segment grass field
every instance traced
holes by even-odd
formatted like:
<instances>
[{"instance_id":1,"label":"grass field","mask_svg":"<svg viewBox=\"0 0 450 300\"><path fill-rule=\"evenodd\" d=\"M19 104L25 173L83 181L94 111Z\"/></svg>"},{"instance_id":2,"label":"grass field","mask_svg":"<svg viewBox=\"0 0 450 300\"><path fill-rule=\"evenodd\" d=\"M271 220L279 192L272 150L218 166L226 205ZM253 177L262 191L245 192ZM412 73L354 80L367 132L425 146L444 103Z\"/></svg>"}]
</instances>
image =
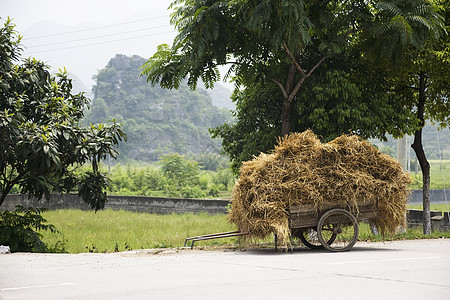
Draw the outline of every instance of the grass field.
<instances>
[{"instance_id":1,"label":"grass field","mask_svg":"<svg viewBox=\"0 0 450 300\"><path fill-rule=\"evenodd\" d=\"M62 234L52 234L48 232L42 232L45 242L57 251L64 250L70 253L93 252L111 252L135 249L161 248L182 246L186 237L226 231L237 230L227 222L225 215L210 215L205 213L195 214L181 214L161 215L123 211L115 211L107 209L96 213L90 211L70 210L63 210L49 211L42 213L48 222L55 225ZM230 239L208 241L205 245L217 245L234 242Z\"/></svg>"},{"instance_id":2,"label":"grass field","mask_svg":"<svg viewBox=\"0 0 450 300\"><path fill-rule=\"evenodd\" d=\"M450 188L450 160L429 160L430 166L430 185L431 189L437 189ZM413 181L411 189L422 189L422 174L420 169L416 175L414 171L411 171L411 174Z\"/></svg>"},{"instance_id":3,"label":"grass field","mask_svg":"<svg viewBox=\"0 0 450 300\"><path fill-rule=\"evenodd\" d=\"M195 214L181 214L161 215L123 211L115 211L107 209L96 213L91 211L67 210L48 211L43 213L48 222L55 225L62 234L52 234L48 232L42 232L46 244L55 252L81 253L86 252L111 252L138 249L145 249L175 247L183 246L185 238L192 236L237 230L234 226L228 223L224 214L210 215L205 213ZM421 229L408 229L406 233L389 236L374 236L367 224L361 223L359 239L375 241L423 238L438 238L443 237L450 238L450 233L434 233L430 236L424 236ZM240 242L238 238L221 239L199 242L195 245L208 246L236 245ZM432 205L431 210L447 211L446 204ZM260 242L264 245L273 241L269 239ZM416 205L409 208L421 209L420 205Z\"/></svg>"},{"instance_id":4,"label":"grass field","mask_svg":"<svg viewBox=\"0 0 450 300\"><path fill-rule=\"evenodd\" d=\"M450 211L450 202L449 203L447 204L431 204L431 210L442 211ZM408 205L408 208L413 209L418 209L422 210L423 209L423 205L419 204L417 205ZM450 200L449 198L449 202Z\"/></svg>"}]
</instances>

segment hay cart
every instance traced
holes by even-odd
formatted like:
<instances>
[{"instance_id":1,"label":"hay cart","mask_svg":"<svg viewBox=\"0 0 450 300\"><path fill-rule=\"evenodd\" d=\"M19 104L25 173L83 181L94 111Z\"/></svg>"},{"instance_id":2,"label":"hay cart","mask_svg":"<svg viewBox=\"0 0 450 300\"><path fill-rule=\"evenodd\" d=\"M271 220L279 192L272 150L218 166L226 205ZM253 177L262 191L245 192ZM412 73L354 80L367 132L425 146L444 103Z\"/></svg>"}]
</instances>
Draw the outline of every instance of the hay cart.
<instances>
[{"instance_id":1,"label":"hay cart","mask_svg":"<svg viewBox=\"0 0 450 300\"><path fill-rule=\"evenodd\" d=\"M368 202L358 201L356 206L334 205L324 206L317 210L313 204L304 204L291 206L289 210L289 223L291 232L291 236L297 237L308 247L312 249L317 249L324 248L330 251L337 252L347 251L351 249L357 241L359 233L358 221L373 221L379 217L377 202ZM185 239L184 247L191 241L191 248L193 248L195 242L198 241L248 235L251 233L236 231L190 237ZM275 234L275 248L277 244L277 237Z\"/></svg>"},{"instance_id":2,"label":"hay cart","mask_svg":"<svg viewBox=\"0 0 450 300\"><path fill-rule=\"evenodd\" d=\"M354 206L334 205L325 206L320 209L316 209L314 204L306 204L291 206L289 210L289 219L291 235L297 237L308 247L314 249L322 247L330 251L336 252L347 251L351 249L357 241L359 232L358 221L373 221L379 217L377 202L361 202Z\"/></svg>"}]
</instances>

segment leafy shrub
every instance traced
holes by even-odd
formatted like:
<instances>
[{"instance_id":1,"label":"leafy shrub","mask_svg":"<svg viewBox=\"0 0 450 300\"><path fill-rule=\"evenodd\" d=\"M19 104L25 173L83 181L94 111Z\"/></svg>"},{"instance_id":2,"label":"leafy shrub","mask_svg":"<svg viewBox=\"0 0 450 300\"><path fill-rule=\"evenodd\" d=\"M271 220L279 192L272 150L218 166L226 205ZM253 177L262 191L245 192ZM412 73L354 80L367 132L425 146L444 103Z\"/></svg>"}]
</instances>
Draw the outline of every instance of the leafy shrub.
<instances>
[{"instance_id":1,"label":"leafy shrub","mask_svg":"<svg viewBox=\"0 0 450 300\"><path fill-rule=\"evenodd\" d=\"M0 212L0 244L10 246L11 252L23 251L24 252L48 252L49 250L47 246L41 241L42 235L37 231L42 230L49 231L56 234L58 232L52 224L43 224L47 222L41 215L41 212L46 211L43 209L38 209L30 208L26 209L21 206L17 206L15 210L11 212L9 211Z\"/></svg>"},{"instance_id":2,"label":"leafy shrub","mask_svg":"<svg viewBox=\"0 0 450 300\"><path fill-rule=\"evenodd\" d=\"M124 165L118 164L108 169L111 184L108 190L111 194L118 195L125 195L168 197L190 197L200 198L209 197L218 197L221 192L225 192L230 190L234 183L235 177L230 168L219 167L218 171L210 171L202 170L198 162L190 160L181 155L175 153L161 156L157 165L150 165L142 166L142 163L135 162ZM106 172L107 169L103 167L102 172ZM85 173L89 170L82 170Z\"/></svg>"},{"instance_id":3,"label":"leafy shrub","mask_svg":"<svg viewBox=\"0 0 450 300\"><path fill-rule=\"evenodd\" d=\"M218 186L214 184L211 184L208 192L208 196L213 197L218 197L220 194L220 190Z\"/></svg>"},{"instance_id":4,"label":"leafy shrub","mask_svg":"<svg viewBox=\"0 0 450 300\"><path fill-rule=\"evenodd\" d=\"M199 186L186 186L188 187L183 187L181 190L181 196L185 198L202 198L206 197L206 191L202 190Z\"/></svg>"}]
</instances>

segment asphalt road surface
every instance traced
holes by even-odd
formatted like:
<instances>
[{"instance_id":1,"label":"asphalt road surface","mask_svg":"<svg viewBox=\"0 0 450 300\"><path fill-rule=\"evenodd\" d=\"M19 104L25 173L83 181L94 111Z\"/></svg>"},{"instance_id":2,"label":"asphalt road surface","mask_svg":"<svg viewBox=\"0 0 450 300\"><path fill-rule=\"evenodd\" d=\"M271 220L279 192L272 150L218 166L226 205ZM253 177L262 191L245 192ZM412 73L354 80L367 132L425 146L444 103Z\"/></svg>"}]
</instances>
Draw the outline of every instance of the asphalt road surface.
<instances>
[{"instance_id":1,"label":"asphalt road surface","mask_svg":"<svg viewBox=\"0 0 450 300\"><path fill-rule=\"evenodd\" d=\"M38 254L20 253L0 255L0 299L347 299L419 299L423 300L450 299L450 239L370 243L358 242L351 251L343 253L333 253L302 248L280 254L272 249L260 249L243 251L165 250L145 250L108 254Z\"/></svg>"}]
</instances>

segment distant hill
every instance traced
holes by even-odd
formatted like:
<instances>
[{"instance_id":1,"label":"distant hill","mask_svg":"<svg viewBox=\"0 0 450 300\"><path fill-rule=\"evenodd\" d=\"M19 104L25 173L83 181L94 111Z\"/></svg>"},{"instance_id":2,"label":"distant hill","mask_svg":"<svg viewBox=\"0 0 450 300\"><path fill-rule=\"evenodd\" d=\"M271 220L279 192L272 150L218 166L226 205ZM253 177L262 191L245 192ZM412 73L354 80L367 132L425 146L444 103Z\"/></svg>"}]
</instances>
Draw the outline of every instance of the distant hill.
<instances>
[{"instance_id":1,"label":"distant hill","mask_svg":"<svg viewBox=\"0 0 450 300\"><path fill-rule=\"evenodd\" d=\"M164 153L176 152L181 154L194 153L220 153L220 141L211 139L208 129L222 124L231 120L230 112L224 108L219 108L213 105L210 95L205 90L191 91L186 85L182 85L178 90L167 90L148 84L145 77L140 76L139 68L146 60L139 56L117 55L109 61L105 68L101 69L95 77L96 83L93 87L94 96L91 105L91 109L86 113L85 123L99 123L114 118L123 124L128 137L128 142L122 143L119 148L122 158L146 161L152 161L157 160L158 156Z\"/></svg>"},{"instance_id":2,"label":"distant hill","mask_svg":"<svg viewBox=\"0 0 450 300\"><path fill-rule=\"evenodd\" d=\"M234 110L235 108L235 104L231 101L231 97L232 91L219 83L215 83L214 85L214 89L206 89L203 84L199 83L199 88L204 90L211 96L213 105L214 105L221 108L225 108L229 110Z\"/></svg>"}]
</instances>

